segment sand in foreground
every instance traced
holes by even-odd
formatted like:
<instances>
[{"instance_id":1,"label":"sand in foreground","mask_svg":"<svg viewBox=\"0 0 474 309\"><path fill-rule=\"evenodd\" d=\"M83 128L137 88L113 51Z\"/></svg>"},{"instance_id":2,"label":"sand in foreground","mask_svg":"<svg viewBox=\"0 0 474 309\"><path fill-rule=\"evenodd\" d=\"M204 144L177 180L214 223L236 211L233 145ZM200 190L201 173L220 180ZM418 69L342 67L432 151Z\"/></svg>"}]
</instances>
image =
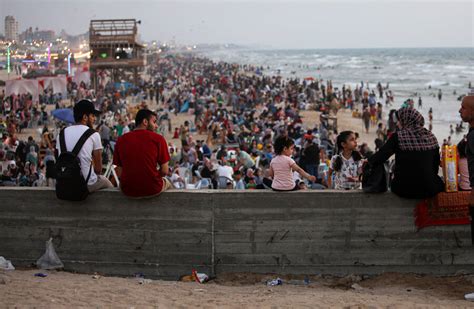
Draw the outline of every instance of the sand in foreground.
<instances>
[{"instance_id":1,"label":"sand in foreground","mask_svg":"<svg viewBox=\"0 0 474 309\"><path fill-rule=\"evenodd\" d=\"M265 285L266 280L275 277L270 275L244 274L226 274L207 284L154 280L146 284L139 284L138 279L132 278L102 277L95 279L90 275L43 271L49 275L45 278L35 277L39 270L18 270L10 272L0 272L0 295L2 307L75 307L79 306L118 307L144 307L148 306L173 307L181 306L186 307L311 307L354 308L385 307L403 308L422 307L453 308L474 307L474 304L463 299L465 293L474 292L474 277L466 276L447 277L419 276L411 274L401 274L389 273L356 283L351 279L311 277L310 285L298 285L299 280L288 281L292 277L281 277L288 282L281 286L269 287Z\"/></svg>"}]
</instances>

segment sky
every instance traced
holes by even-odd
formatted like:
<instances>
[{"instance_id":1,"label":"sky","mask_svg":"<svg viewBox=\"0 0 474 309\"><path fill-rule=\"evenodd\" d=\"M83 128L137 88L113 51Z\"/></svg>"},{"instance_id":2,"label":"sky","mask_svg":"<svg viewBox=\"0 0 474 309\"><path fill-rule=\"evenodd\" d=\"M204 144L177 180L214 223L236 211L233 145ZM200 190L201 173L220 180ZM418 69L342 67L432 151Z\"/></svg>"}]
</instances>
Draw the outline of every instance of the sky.
<instances>
[{"instance_id":1,"label":"sky","mask_svg":"<svg viewBox=\"0 0 474 309\"><path fill-rule=\"evenodd\" d=\"M163 0L81 0L0 0L1 33L4 32L3 22L6 15L13 15L19 22L20 32L31 26L46 30L54 30L58 33L63 29L72 35L87 32L90 19L136 18L141 21L139 32L142 40L147 41L155 40L166 41L174 39L177 43L188 44L226 44L230 43L256 47L286 49L327 48L379 48L402 47L474 47L474 0L433 1L425 0L398 1L394 0L313 0L179 0L175 1Z\"/></svg>"}]
</instances>

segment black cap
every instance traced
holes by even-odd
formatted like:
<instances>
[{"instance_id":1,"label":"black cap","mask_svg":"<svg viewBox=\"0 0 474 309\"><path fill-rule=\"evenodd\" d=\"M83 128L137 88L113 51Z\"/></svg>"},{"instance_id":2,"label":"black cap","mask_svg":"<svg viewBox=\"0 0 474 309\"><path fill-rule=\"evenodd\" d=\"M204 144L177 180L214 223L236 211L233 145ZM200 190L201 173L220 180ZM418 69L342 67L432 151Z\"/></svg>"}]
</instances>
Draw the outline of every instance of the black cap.
<instances>
[{"instance_id":1,"label":"black cap","mask_svg":"<svg viewBox=\"0 0 474 309\"><path fill-rule=\"evenodd\" d=\"M77 119L81 119L83 115L87 115L91 114L100 115L101 113L100 111L96 110L94 104L89 100L83 99L76 103L73 109L74 117L77 122Z\"/></svg>"}]
</instances>

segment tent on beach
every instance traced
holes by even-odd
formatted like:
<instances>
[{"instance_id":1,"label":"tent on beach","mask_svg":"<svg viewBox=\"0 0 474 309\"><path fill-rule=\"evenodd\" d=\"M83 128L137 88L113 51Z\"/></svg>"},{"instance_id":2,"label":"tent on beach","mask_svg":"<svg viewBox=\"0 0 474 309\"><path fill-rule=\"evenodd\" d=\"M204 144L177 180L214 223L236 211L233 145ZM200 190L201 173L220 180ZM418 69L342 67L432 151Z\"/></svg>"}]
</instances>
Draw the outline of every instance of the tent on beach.
<instances>
[{"instance_id":1,"label":"tent on beach","mask_svg":"<svg viewBox=\"0 0 474 309\"><path fill-rule=\"evenodd\" d=\"M38 81L36 80L28 80L22 79L24 80L7 80L6 82L6 86L5 95L8 96L15 94L31 94L34 101L38 102L39 100L39 88Z\"/></svg>"},{"instance_id":2,"label":"tent on beach","mask_svg":"<svg viewBox=\"0 0 474 309\"><path fill-rule=\"evenodd\" d=\"M80 71L82 72L76 71L73 77L72 76L72 81L73 81L78 85L82 82L83 82L87 85L90 85L91 80L90 77L90 72L88 71Z\"/></svg>"},{"instance_id":3,"label":"tent on beach","mask_svg":"<svg viewBox=\"0 0 474 309\"><path fill-rule=\"evenodd\" d=\"M39 78L38 81L39 85L44 89L46 89L51 86L53 90L53 93L61 93L63 97L63 98L67 98L67 78L64 76L59 76L55 77L47 77Z\"/></svg>"}]
</instances>

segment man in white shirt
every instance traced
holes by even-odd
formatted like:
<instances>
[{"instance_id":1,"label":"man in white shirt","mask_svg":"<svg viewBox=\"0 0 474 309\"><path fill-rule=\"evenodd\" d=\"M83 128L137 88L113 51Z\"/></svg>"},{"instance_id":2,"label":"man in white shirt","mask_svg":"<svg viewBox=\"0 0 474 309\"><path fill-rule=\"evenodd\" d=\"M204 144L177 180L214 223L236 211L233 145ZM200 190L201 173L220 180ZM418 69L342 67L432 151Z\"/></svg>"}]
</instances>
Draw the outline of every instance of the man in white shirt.
<instances>
[{"instance_id":1,"label":"man in white shirt","mask_svg":"<svg viewBox=\"0 0 474 309\"><path fill-rule=\"evenodd\" d=\"M224 156L222 158L219 165L217 169L217 173L218 177L225 177L231 180L234 178L232 177L234 173L233 169L231 166L227 165L227 161Z\"/></svg>"},{"instance_id":2,"label":"man in white shirt","mask_svg":"<svg viewBox=\"0 0 474 309\"><path fill-rule=\"evenodd\" d=\"M81 171L83 176L86 181L90 172L90 175L87 183L89 192L91 193L101 189L112 188L113 186L109 180L101 174L102 170L102 146L100 134L96 131L85 142L78 155L81 165ZM84 132L93 127L96 120L96 116L100 114L100 111L96 110L93 103L88 100L80 100L74 107L74 117L76 124L64 129L64 133L67 151L72 151L74 147ZM61 151L59 136L58 135L57 142L58 155Z\"/></svg>"}]
</instances>

